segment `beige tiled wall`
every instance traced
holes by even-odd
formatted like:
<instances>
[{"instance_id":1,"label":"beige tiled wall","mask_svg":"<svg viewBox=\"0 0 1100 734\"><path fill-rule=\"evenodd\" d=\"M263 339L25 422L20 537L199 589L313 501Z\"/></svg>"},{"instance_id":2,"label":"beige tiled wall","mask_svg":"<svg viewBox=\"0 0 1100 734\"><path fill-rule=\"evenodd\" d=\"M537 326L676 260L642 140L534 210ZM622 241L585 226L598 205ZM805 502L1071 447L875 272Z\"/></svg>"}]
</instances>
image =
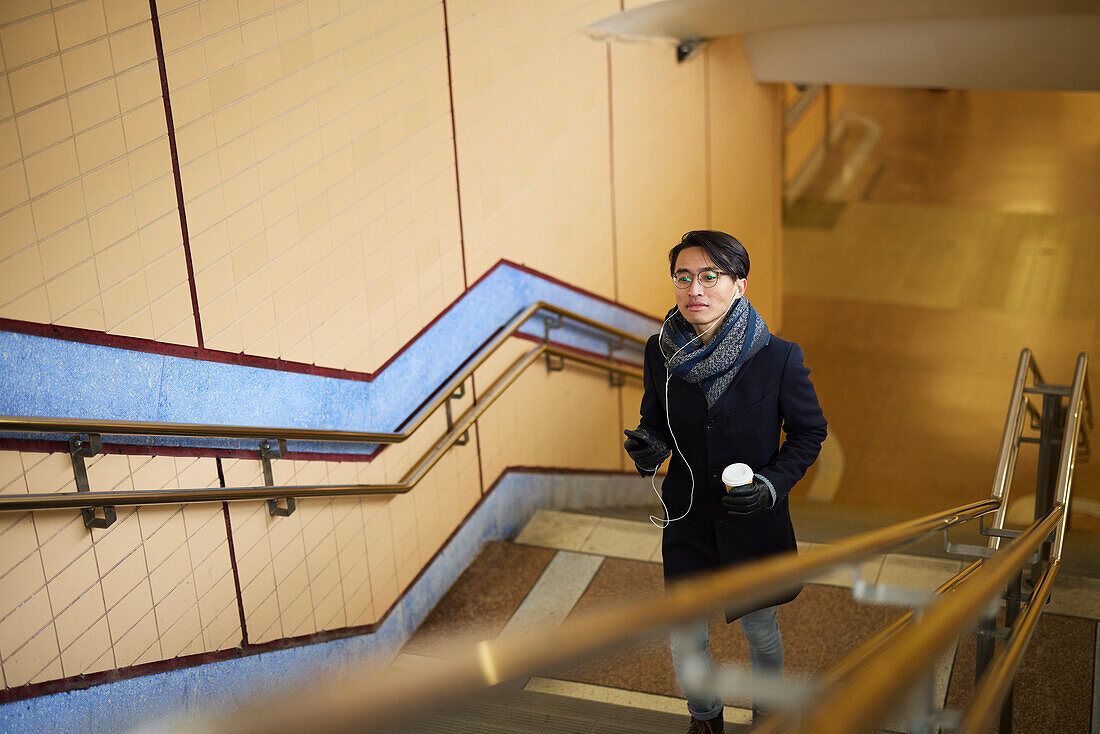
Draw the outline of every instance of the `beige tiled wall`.
<instances>
[{"instance_id":1,"label":"beige tiled wall","mask_svg":"<svg viewBox=\"0 0 1100 734\"><path fill-rule=\"evenodd\" d=\"M781 184L779 171L782 110L781 90L777 86L757 84L753 79L740 38L732 37L708 42L710 79L709 84L710 113L711 223L714 228L735 233L749 251L751 264L747 296L766 321L774 334L782 330L780 199Z\"/></svg>"},{"instance_id":2,"label":"beige tiled wall","mask_svg":"<svg viewBox=\"0 0 1100 734\"><path fill-rule=\"evenodd\" d=\"M459 176L461 185L467 268L472 281L502 257L521 262L602 295L614 296L614 274L612 263L607 47L582 34L580 28L618 10L615 0L512 3L508 0L453 0L448 3Z\"/></svg>"},{"instance_id":3,"label":"beige tiled wall","mask_svg":"<svg viewBox=\"0 0 1100 734\"><path fill-rule=\"evenodd\" d=\"M160 82L147 3L130 0L83 0L46 7L46 3L12 2L0 3L0 47L3 53L3 72L0 76L0 317L54 323L184 344L197 343L175 193Z\"/></svg>"},{"instance_id":4,"label":"beige tiled wall","mask_svg":"<svg viewBox=\"0 0 1100 734\"><path fill-rule=\"evenodd\" d=\"M784 170L785 182L790 183L808 161L815 150L823 142L825 127L825 115L826 107L824 94L819 94L801 118L792 129L786 131L784 144L785 148ZM786 107L792 105L801 94L794 85L784 85L783 92Z\"/></svg>"},{"instance_id":5,"label":"beige tiled wall","mask_svg":"<svg viewBox=\"0 0 1100 734\"><path fill-rule=\"evenodd\" d=\"M118 519L110 528L87 530L78 510L5 514L0 520L0 544L3 548L0 572L0 664L8 687L236 646L240 640L240 628L221 503L200 503L187 506L165 505L118 509ZM90 485L97 490L148 489L215 486L218 478L212 459L104 455L87 460ZM0 452L0 481L3 493L75 491L73 470L67 454Z\"/></svg>"},{"instance_id":6,"label":"beige tiled wall","mask_svg":"<svg viewBox=\"0 0 1100 734\"><path fill-rule=\"evenodd\" d=\"M442 5L434 1L256 3L230 0L172 3L161 19L200 310L207 347L360 371L375 369L463 291Z\"/></svg>"},{"instance_id":7,"label":"beige tiled wall","mask_svg":"<svg viewBox=\"0 0 1100 734\"><path fill-rule=\"evenodd\" d=\"M612 47L614 128L615 212L618 248L617 262L619 301L648 313L662 316L674 303L669 275L667 253L686 231L707 228L706 85L707 61L704 51L685 64L674 63L674 49L667 45L619 44ZM717 121L717 134L724 135L725 122Z\"/></svg>"},{"instance_id":8,"label":"beige tiled wall","mask_svg":"<svg viewBox=\"0 0 1100 734\"><path fill-rule=\"evenodd\" d=\"M266 502L236 502L229 505L249 642L256 643L374 622L383 615L442 545L481 496L475 440L470 444L452 449L408 494L373 497L298 499L296 511L288 517L270 516ZM273 460L273 473L277 485L384 483L399 482L411 462L424 452L425 446L392 446L372 463ZM230 487L263 484L260 461L242 460L224 461L225 478ZM431 443L444 429L439 416L431 418L417 438L418 444Z\"/></svg>"},{"instance_id":9,"label":"beige tiled wall","mask_svg":"<svg viewBox=\"0 0 1100 734\"><path fill-rule=\"evenodd\" d=\"M738 41L716 42L687 64L676 64L672 48L598 44L579 32L584 25L619 10L616 0L556 3L455 0L347 0L159 0L158 6L205 347L373 372L499 259L507 258L655 315L668 308L665 252L687 230L712 225L740 236L753 254L750 296L775 331L780 327L778 288L779 95L754 83ZM148 1L78 0L0 4L0 316L194 344L196 339ZM620 427L637 424L638 387L610 388L605 374L574 366L550 374L539 361L472 428L470 444L449 451L412 492L397 496L302 500L291 517L271 517L264 502L229 503L248 639L253 643L379 621L507 466L530 465L613 470L625 468ZM0 516L0 667L7 687L235 646L242 636L221 503L122 509L111 529L88 531L75 510ZM397 482L446 429L441 410L414 437L367 462L273 461L277 484ZM88 460L93 489L213 486L218 482L214 459L107 455ZM0 452L0 492L74 491L72 470L66 454ZM480 393L531 343L516 339L477 371ZM258 459L226 459L223 473L230 486L262 483Z\"/></svg>"},{"instance_id":10,"label":"beige tiled wall","mask_svg":"<svg viewBox=\"0 0 1100 734\"><path fill-rule=\"evenodd\" d=\"M609 386L607 373L569 365L563 371L548 372L544 358L532 364L478 421L483 471L488 482L495 481L508 466L528 466L615 470L622 469L619 389ZM499 350L475 375L480 390L487 389L496 375L504 371L519 357L536 345L527 340L513 339Z\"/></svg>"}]
</instances>

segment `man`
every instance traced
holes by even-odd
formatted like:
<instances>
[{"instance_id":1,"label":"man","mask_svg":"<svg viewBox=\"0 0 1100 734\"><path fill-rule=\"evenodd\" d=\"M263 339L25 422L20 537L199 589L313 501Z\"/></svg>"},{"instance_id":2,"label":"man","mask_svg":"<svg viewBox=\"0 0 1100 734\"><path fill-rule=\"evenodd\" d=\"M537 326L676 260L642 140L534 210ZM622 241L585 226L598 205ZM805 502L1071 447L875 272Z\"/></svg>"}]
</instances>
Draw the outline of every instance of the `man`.
<instances>
[{"instance_id":1,"label":"man","mask_svg":"<svg viewBox=\"0 0 1100 734\"><path fill-rule=\"evenodd\" d=\"M650 338L645 349L643 394L639 429L627 432L626 448L642 476L652 476L667 457L672 456L661 494L666 518L653 520L664 529L662 547L666 585L684 576L797 549L786 497L816 459L826 435L826 424L798 344L771 335L765 322L746 299L749 253L732 235L713 231L689 231L669 254L676 306L671 309L659 334ZM799 591L740 617L754 671L782 672L783 648L777 620L777 605L792 600ZM712 665L707 651L709 631L706 619L671 630L670 638L674 667L683 688L685 664ZM688 686L685 690L692 719L688 732L711 734L723 732L722 701ZM734 463L746 463L755 471L750 482L727 492L721 478L723 468Z\"/></svg>"}]
</instances>

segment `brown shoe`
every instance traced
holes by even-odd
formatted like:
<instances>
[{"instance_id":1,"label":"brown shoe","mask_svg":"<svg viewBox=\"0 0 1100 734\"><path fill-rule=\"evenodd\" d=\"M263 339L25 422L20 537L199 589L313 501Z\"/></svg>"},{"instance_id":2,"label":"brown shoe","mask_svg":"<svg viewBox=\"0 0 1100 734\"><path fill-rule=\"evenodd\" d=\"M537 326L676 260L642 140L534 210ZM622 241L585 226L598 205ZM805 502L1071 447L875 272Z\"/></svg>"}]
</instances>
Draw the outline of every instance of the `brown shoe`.
<instances>
[{"instance_id":1,"label":"brown shoe","mask_svg":"<svg viewBox=\"0 0 1100 734\"><path fill-rule=\"evenodd\" d=\"M724 730L723 715L720 711L717 716L708 720L698 720L693 717L688 729L688 734L723 734Z\"/></svg>"}]
</instances>

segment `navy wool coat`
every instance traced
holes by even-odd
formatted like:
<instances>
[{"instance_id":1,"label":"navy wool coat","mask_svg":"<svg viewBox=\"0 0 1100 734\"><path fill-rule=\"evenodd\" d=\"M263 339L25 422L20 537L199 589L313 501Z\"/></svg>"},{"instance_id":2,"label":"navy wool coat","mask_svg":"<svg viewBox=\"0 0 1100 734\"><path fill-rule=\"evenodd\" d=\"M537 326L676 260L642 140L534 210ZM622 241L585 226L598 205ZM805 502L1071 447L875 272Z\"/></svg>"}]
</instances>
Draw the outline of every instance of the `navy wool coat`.
<instances>
[{"instance_id":1,"label":"navy wool coat","mask_svg":"<svg viewBox=\"0 0 1100 734\"><path fill-rule=\"evenodd\" d=\"M662 545L665 582L694 573L797 549L788 507L789 491L815 461L828 430L798 344L771 335L769 343L746 362L714 406L708 408L702 388L673 375L668 384L666 405L666 370L657 334L647 341L644 363L644 391L640 409L642 426L665 442L673 452L661 491L671 519L681 516L691 505L687 516L664 529ZM777 493L775 506L747 516L727 515L720 502L726 490L720 478L724 467L741 461L769 480ZM765 605L791 601L799 591ZM679 452L669 434L670 424Z\"/></svg>"}]
</instances>

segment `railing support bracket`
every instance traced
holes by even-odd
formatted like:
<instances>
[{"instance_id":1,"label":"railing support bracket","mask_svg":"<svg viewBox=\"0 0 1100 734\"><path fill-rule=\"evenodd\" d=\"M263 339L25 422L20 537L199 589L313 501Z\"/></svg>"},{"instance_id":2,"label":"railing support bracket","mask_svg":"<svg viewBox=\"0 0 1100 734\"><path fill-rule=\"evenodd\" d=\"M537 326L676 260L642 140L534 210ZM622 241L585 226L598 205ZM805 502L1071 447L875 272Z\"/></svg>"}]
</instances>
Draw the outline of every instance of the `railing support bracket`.
<instances>
[{"instance_id":1,"label":"railing support bracket","mask_svg":"<svg viewBox=\"0 0 1100 734\"><path fill-rule=\"evenodd\" d=\"M863 580L858 566L852 566L853 580L852 593L853 599L866 602L904 606L916 609L920 609L926 606L937 597L934 593L921 590L889 586L877 584L869 584Z\"/></svg>"},{"instance_id":2,"label":"railing support bracket","mask_svg":"<svg viewBox=\"0 0 1100 734\"><path fill-rule=\"evenodd\" d=\"M608 347L608 361L614 361L614 351L623 348L623 341L621 337L616 337L607 339ZM625 377L623 374L609 371L608 375L609 383L611 387L619 388L625 385Z\"/></svg>"},{"instance_id":3,"label":"railing support bracket","mask_svg":"<svg viewBox=\"0 0 1100 734\"><path fill-rule=\"evenodd\" d=\"M550 345L550 330L563 327L563 319L561 314L555 314L552 316L544 318L544 343ZM547 352L546 357L547 372L563 371L564 367L564 358L559 355L555 355Z\"/></svg>"},{"instance_id":4,"label":"railing support bracket","mask_svg":"<svg viewBox=\"0 0 1100 734\"><path fill-rule=\"evenodd\" d=\"M452 409L452 401L465 397L465 383L463 382L446 398L445 409L447 429L447 433L450 433L454 425ZM466 430L454 443L455 445L464 446L469 443L469 430Z\"/></svg>"},{"instance_id":5,"label":"railing support bracket","mask_svg":"<svg viewBox=\"0 0 1100 734\"><path fill-rule=\"evenodd\" d=\"M279 439L274 447L269 439L264 439L260 444L260 458L262 463L265 486L273 487L274 483L271 460L285 455L287 451L287 444L285 439ZM267 500L268 509L271 516L284 517L290 516L296 509L296 502L294 497L285 497L285 505L280 506L278 498L272 498Z\"/></svg>"},{"instance_id":6,"label":"railing support bracket","mask_svg":"<svg viewBox=\"0 0 1100 734\"><path fill-rule=\"evenodd\" d=\"M78 492L90 492L86 465L84 459L102 452L102 439L100 434L89 433L86 443L79 434L72 436L69 441L69 450ZM112 506L103 506L103 517L98 517L94 507L80 508L86 528L96 528L103 529L111 526L117 519L116 509Z\"/></svg>"}]
</instances>

